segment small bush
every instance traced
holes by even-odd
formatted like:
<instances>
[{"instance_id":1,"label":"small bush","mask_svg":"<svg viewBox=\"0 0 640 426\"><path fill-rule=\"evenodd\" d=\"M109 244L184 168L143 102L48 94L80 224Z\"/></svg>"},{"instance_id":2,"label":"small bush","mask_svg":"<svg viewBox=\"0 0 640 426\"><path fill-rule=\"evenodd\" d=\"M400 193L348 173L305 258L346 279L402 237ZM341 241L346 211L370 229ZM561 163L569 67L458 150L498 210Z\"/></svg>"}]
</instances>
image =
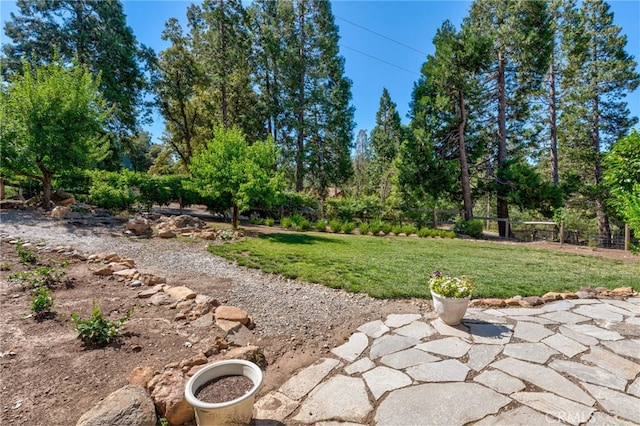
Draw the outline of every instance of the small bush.
<instances>
[{"instance_id":1,"label":"small bush","mask_svg":"<svg viewBox=\"0 0 640 426\"><path fill-rule=\"evenodd\" d=\"M370 230L373 234L374 235L378 235L381 230L382 230L383 226L383 224L381 220L380 219L376 219L371 222L370 223Z\"/></svg>"},{"instance_id":2,"label":"small bush","mask_svg":"<svg viewBox=\"0 0 640 426\"><path fill-rule=\"evenodd\" d=\"M455 232L468 235L474 238L482 238L483 222L479 220L472 220L468 221L464 220L458 220L455 225Z\"/></svg>"},{"instance_id":3,"label":"small bush","mask_svg":"<svg viewBox=\"0 0 640 426\"><path fill-rule=\"evenodd\" d=\"M381 227L381 231L386 234L389 234L391 231L392 233L393 226L392 224L385 222L383 222Z\"/></svg>"},{"instance_id":4,"label":"small bush","mask_svg":"<svg viewBox=\"0 0 640 426\"><path fill-rule=\"evenodd\" d=\"M266 218L264 222L265 225L271 227L273 227L275 223L275 220L272 218Z\"/></svg>"},{"instance_id":5,"label":"small bush","mask_svg":"<svg viewBox=\"0 0 640 426\"><path fill-rule=\"evenodd\" d=\"M409 224L402 226L402 230L401 232L407 235L409 235L413 234L417 232L415 225Z\"/></svg>"},{"instance_id":6,"label":"small bush","mask_svg":"<svg viewBox=\"0 0 640 426\"><path fill-rule=\"evenodd\" d=\"M342 224L340 220L334 219L330 221L330 228L333 233L338 233L340 232L342 228L341 229Z\"/></svg>"},{"instance_id":7,"label":"small bush","mask_svg":"<svg viewBox=\"0 0 640 426\"><path fill-rule=\"evenodd\" d=\"M119 337L119 328L132 316L133 309L128 312L121 318L115 321L111 321L104 318L100 309L94 300L93 308L91 317L87 319L80 319L76 313L72 313L71 320L76 326L77 337L82 341L84 345L91 346L89 345L103 346L108 344L115 340Z\"/></svg>"},{"instance_id":8,"label":"small bush","mask_svg":"<svg viewBox=\"0 0 640 426\"><path fill-rule=\"evenodd\" d=\"M424 227L420 229L419 229L417 233L419 237L423 238L428 237L433 237L434 235L433 229Z\"/></svg>"},{"instance_id":9,"label":"small bush","mask_svg":"<svg viewBox=\"0 0 640 426\"><path fill-rule=\"evenodd\" d=\"M289 217L285 217L281 219L281 226L284 228L288 229L293 227L293 222L291 218Z\"/></svg>"},{"instance_id":10,"label":"small bush","mask_svg":"<svg viewBox=\"0 0 640 426\"><path fill-rule=\"evenodd\" d=\"M326 220L324 219L320 219L316 222L315 227L315 229L319 232L326 232L327 225L328 225Z\"/></svg>"},{"instance_id":11,"label":"small bush","mask_svg":"<svg viewBox=\"0 0 640 426\"><path fill-rule=\"evenodd\" d=\"M72 285L65 272L55 270L57 269L46 266L42 266L30 271L19 272L9 275L8 279L12 281L20 281L22 286L28 288L35 288L44 286L45 287L51 289L55 288L58 284L64 283L67 288L71 287Z\"/></svg>"},{"instance_id":12,"label":"small bush","mask_svg":"<svg viewBox=\"0 0 640 426\"><path fill-rule=\"evenodd\" d=\"M17 254L18 254L21 263L26 265L30 264L34 264L38 261L36 254L27 248L24 248L21 239L15 244Z\"/></svg>"},{"instance_id":13,"label":"small bush","mask_svg":"<svg viewBox=\"0 0 640 426\"><path fill-rule=\"evenodd\" d=\"M1 264L0 265L0 271L9 271L11 268L10 264L6 262L5 262Z\"/></svg>"},{"instance_id":14,"label":"small bush","mask_svg":"<svg viewBox=\"0 0 640 426\"><path fill-rule=\"evenodd\" d=\"M294 226L295 230L301 232L305 231L309 231L311 228L311 222L305 218L301 218L298 222L294 224Z\"/></svg>"},{"instance_id":15,"label":"small bush","mask_svg":"<svg viewBox=\"0 0 640 426\"><path fill-rule=\"evenodd\" d=\"M363 235L367 235L370 231L370 226L368 222L363 222L365 223L361 223L358 227L359 232Z\"/></svg>"},{"instance_id":16,"label":"small bush","mask_svg":"<svg viewBox=\"0 0 640 426\"><path fill-rule=\"evenodd\" d=\"M50 314L54 304L54 299L51 292L47 287L43 286L37 286L34 291L34 296L31 301L31 310L33 313L35 319L40 319L49 314Z\"/></svg>"},{"instance_id":17,"label":"small bush","mask_svg":"<svg viewBox=\"0 0 640 426\"><path fill-rule=\"evenodd\" d=\"M401 233L402 231L402 226L400 225L393 225L392 228L391 232L392 232L397 235Z\"/></svg>"},{"instance_id":18,"label":"small bush","mask_svg":"<svg viewBox=\"0 0 640 426\"><path fill-rule=\"evenodd\" d=\"M341 228L346 234L350 234L356 228L355 223L348 221L346 221L341 224Z\"/></svg>"}]
</instances>

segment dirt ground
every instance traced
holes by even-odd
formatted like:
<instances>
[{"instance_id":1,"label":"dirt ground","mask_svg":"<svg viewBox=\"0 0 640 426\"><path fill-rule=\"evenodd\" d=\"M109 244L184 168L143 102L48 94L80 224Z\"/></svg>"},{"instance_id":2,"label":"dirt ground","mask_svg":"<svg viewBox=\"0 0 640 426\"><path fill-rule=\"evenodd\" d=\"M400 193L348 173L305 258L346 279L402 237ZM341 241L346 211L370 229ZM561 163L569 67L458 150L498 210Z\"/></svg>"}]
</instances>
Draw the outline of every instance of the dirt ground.
<instances>
[{"instance_id":1,"label":"dirt ground","mask_svg":"<svg viewBox=\"0 0 640 426\"><path fill-rule=\"evenodd\" d=\"M55 317L37 321L30 314L31 293L7 277L28 268L20 263L14 245L2 243L0 247L0 262L4 267L0 274L0 425L74 425L80 416L109 394L124 385L131 370L138 366L148 366L160 371L168 364L190 358L216 338L216 332L195 329L174 321L175 311L168 308L144 305L136 297L138 289L132 288L112 277L101 277L92 274L86 262L71 260L69 266L59 267L65 256L49 252L38 254L39 264L53 266L64 271L69 278L70 286L60 285L55 289ZM268 364L265 374L265 383L260 395L267 393L284 383L295 371L322 356L331 348L346 340L356 327L369 319L354 319L346 321L336 321L329 341L310 340L293 342L267 333L259 338ZM105 315L113 319L118 318L131 309L135 309L134 315L121 329L123 336L119 341L102 348L85 348L76 337L70 314L76 311L83 319L90 315L94 299ZM620 251L557 246L551 243L526 243L530 246L636 262L638 258ZM380 315L430 309L427 301L389 301ZM230 283L223 281L201 283L198 277L184 276L180 281L195 289L205 286L219 292L222 298ZM247 233L270 232L266 227L247 227ZM325 324L311 324L312 327L323 328Z\"/></svg>"}]
</instances>

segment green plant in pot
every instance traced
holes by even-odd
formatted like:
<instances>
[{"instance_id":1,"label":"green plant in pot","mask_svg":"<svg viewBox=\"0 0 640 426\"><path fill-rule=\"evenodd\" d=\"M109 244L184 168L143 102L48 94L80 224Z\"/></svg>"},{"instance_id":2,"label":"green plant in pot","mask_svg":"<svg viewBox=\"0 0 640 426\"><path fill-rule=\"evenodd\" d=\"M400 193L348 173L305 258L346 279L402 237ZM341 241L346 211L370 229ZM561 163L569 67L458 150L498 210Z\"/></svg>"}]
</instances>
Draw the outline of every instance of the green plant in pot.
<instances>
[{"instance_id":1,"label":"green plant in pot","mask_svg":"<svg viewBox=\"0 0 640 426\"><path fill-rule=\"evenodd\" d=\"M430 277L429 284L435 310L442 321L449 325L459 325L466 312L471 294L475 285L471 279L467 276L455 277L449 275L443 274L439 271L435 271Z\"/></svg>"}]
</instances>

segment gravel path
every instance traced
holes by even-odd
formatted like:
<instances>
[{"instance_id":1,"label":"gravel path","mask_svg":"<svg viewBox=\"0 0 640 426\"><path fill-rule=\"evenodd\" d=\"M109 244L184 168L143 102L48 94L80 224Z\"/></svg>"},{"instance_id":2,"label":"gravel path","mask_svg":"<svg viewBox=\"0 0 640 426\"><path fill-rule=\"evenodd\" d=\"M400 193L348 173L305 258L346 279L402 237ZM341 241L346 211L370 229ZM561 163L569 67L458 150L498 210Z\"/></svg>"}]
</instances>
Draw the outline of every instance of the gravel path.
<instances>
[{"instance_id":1,"label":"gravel path","mask_svg":"<svg viewBox=\"0 0 640 426\"><path fill-rule=\"evenodd\" d=\"M50 246L70 246L84 254L115 251L118 255L134 259L139 270L166 277L169 283L176 285L178 280L187 280L189 285L202 286L193 290L200 292L207 291L207 282L224 282L224 294L215 294L222 302L240 307L250 313L257 325L256 331L265 337L274 337L291 342L295 346L310 343L328 343L331 334L340 328L344 331L370 320L382 318L390 311L400 312L406 309L415 311L426 306L422 301L391 301L377 300L361 294L355 294L267 274L241 267L206 252L206 242L196 241L150 239L140 240L123 236L123 226L82 227L48 217L35 212L3 211L0 215L0 236L19 237L26 241L43 241Z\"/></svg>"}]
</instances>

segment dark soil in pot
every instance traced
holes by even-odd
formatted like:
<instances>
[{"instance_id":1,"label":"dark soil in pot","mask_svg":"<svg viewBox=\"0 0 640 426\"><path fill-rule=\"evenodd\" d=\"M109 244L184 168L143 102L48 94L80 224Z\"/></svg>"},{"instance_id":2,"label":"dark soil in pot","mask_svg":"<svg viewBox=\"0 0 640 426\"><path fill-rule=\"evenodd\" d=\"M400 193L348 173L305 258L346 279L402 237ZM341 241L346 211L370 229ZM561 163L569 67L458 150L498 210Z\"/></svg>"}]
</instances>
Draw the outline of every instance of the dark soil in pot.
<instances>
[{"instance_id":1,"label":"dark soil in pot","mask_svg":"<svg viewBox=\"0 0 640 426\"><path fill-rule=\"evenodd\" d=\"M250 391L254 384L250 378L240 375L228 375L215 378L207 382L198 388L194 395L198 400L209 403L220 403L230 401L238 398Z\"/></svg>"}]
</instances>

